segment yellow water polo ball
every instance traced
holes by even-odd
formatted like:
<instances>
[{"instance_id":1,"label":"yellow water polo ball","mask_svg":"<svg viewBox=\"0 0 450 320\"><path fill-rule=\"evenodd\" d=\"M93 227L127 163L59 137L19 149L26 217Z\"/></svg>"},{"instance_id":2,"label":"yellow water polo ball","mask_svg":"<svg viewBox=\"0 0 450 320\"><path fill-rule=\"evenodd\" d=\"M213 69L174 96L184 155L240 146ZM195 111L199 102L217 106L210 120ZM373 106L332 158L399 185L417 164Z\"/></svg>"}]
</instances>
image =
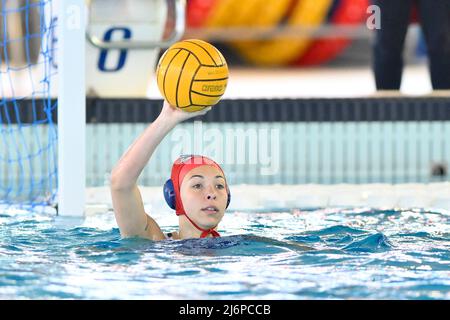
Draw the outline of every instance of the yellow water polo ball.
<instances>
[{"instance_id":1,"label":"yellow water polo ball","mask_svg":"<svg viewBox=\"0 0 450 320\"><path fill-rule=\"evenodd\" d=\"M225 59L218 49L212 45L204 41L195 39L190 39L175 43L164 52L159 61L157 67L156 72L158 88L165 99L172 105L184 111L191 112L199 111L203 109L217 104L226 90L228 79L228 68Z\"/></svg>"}]
</instances>

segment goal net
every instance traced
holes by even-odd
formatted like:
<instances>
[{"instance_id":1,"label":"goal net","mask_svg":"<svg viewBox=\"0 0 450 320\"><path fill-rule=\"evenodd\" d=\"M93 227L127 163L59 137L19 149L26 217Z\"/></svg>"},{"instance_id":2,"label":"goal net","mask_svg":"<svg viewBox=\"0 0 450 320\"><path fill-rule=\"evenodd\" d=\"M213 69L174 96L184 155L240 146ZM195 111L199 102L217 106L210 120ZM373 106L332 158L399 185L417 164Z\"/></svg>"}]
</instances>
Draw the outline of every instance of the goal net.
<instances>
[{"instance_id":1,"label":"goal net","mask_svg":"<svg viewBox=\"0 0 450 320\"><path fill-rule=\"evenodd\" d=\"M57 132L55 123L57 100L52 98L53 87L56 73L55 46L55 35L56 21L51 0L8 0L1 3L0 31L1 49L0 89L2 94L0 109L0 206L7 206L13 204L23 206L45 206L54 204L57 191Z\"/></svg>"}]
</instances>

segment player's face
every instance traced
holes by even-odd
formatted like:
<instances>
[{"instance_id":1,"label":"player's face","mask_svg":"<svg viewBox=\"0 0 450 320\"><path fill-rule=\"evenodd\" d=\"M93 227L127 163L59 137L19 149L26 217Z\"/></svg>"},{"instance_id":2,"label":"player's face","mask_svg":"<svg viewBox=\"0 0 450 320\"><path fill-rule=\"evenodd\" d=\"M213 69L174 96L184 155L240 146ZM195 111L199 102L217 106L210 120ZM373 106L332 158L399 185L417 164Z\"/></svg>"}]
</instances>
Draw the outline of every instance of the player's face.
<instances>
[{"instance_id":1,"label":"player's face","mask_svg":"<svg viewBox=\"0 0 450 320\"><path fill-rule=\"evenodd\" d=\"M223 217L226 207L228 197L225 178L220 170L212 166L204 165L195 168L187 173L180 187L181 198L185 211L194 222L202 228L207 229L214 227L220 222Z\"/></svg>"}]
</instances>

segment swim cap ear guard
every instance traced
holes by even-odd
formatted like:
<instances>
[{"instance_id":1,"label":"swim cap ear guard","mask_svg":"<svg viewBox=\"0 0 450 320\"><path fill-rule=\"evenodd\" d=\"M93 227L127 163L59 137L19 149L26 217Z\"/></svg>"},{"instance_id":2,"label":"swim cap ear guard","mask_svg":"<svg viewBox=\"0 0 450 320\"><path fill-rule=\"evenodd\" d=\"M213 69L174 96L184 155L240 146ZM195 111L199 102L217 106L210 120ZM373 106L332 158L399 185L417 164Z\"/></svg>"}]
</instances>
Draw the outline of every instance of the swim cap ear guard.
<instances>
[{"instance_id":1,"label":"swim cap ear guard","mask_svg":"<svg viewBox=\"0 0 450 320\"><path fill-rule=\"evenodd\" d=\"M163 189L164 195L166 202L169 206L171 208L174 210L176 209L176 197L174 188L173 183L171 179L168 179L164 185ZM227 185L227 193L228 195L226 208L228 208L229 204L231 200L231 194L229 189Z\"/></svg>"},{"instance_id":2,"label":"swim cap ear guard","mask_svg":"<svg viewBox=\"0 0 450 320\"><path fill-rule=\"evenodd\" d=\"M167 180L163 187L164 197L166 201L166 202L169 206L171 208L174 210L175 210L176 198L175 192L172 180L170 179L168 180Z\"/></svg>"}]
</instances>

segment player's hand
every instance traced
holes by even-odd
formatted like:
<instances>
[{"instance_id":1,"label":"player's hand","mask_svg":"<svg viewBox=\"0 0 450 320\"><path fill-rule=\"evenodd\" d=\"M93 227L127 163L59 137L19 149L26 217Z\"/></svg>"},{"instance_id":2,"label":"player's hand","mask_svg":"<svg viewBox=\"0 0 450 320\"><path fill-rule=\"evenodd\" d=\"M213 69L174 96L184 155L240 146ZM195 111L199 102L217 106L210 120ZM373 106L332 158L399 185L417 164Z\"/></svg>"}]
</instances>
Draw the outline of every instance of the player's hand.
<instances>
[{"instance_id":1,"label":"player's hand","mask_svg":"<svg viewBox=\"0 0 450 320\"><path fill-rule=\"evenodd\" d=\"M164 102L163 107L159 116L171 121L175 121L175 123L179 123L191 118L204 115L213 108L209 107L199 111L195 112L187 112L180 110L175 107L171 106L165 99Z\"/></svg>"}]
</instances>

